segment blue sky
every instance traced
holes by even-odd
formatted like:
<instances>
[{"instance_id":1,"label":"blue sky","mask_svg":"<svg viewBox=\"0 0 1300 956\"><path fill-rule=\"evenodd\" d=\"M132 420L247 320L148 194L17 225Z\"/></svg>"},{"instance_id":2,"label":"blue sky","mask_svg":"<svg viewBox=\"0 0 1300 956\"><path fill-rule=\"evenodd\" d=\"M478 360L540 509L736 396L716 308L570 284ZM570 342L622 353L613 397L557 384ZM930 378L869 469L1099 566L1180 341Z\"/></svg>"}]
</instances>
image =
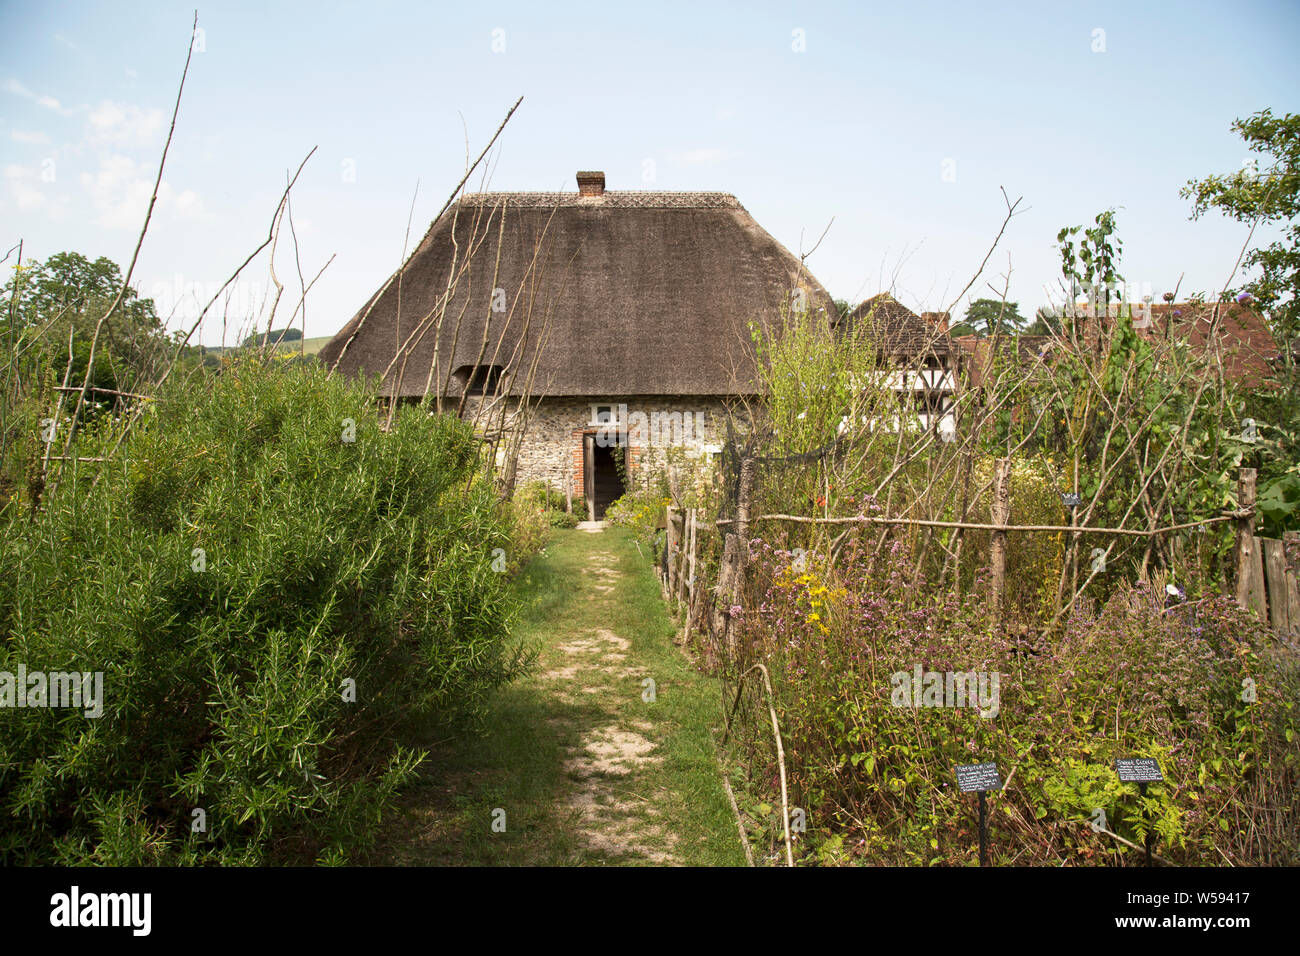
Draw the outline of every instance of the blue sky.
<instances>
[{"instance_id":1,"label":"blue sky","mask_svg":"<svg viewBox=\"0 0 1300 956\"><path fill-rule=\"evenodd\" d=\"M218 3L198 8L204 50L194 55L159 202L134 278L141 293L192 311L194 292L216 287L264 237L288 170L318 146L293 196L302 268L309 278L335 256L308 299L307 335L334 333L399 264L414 194L413 244L463 173L467 146L476 156L517 96L526 98L494 151L489 189L573 189L577 169L603 169L610 189L724 190L735 194L760 224L793 252L809 248L834 219L809 266L834 296L857 301L886 288L915 310L947 307L979 265L1005 213L1000 187L1024 202L972 296L1005 282L1025 313L1048 301L1059 271L1056 232L1117 206L1125 275L1139 292L1218 290L1228 278L1248 229L1214 215L1193 223L1178 190L1189 178L1239 168L1249 155L1229 124L1260 109L1300 112L1300 5L1293 3L914 3L446 4ZM0 240L38 258L66 249L128 262L151 189L188 40L192 8L168 3L6 3L0 6ZM264 257L249 275L231 312L255 310L268 283ZM276 269L291 291L298 275L286 234ZM202 332L209 345L223 338L218 321Z\"/></svg>"}]
</instances>

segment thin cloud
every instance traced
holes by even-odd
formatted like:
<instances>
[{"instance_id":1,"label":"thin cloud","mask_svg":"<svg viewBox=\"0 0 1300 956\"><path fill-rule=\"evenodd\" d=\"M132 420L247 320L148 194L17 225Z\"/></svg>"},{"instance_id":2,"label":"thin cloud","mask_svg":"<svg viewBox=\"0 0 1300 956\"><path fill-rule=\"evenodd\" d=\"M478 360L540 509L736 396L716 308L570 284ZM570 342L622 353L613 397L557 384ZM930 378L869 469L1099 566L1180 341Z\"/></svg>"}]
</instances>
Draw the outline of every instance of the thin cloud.
<instances>
[{"instance_id":1,"label":"thin cloud","mask_svg":"<svg viewBox=\"0 0 1300 956\"><path fill-rule=\"evenodd\" d=\"M35 183L37 175L34 169L15 164L8 164L3 171L7 194L19 210L30 210L38 208L44 204L46 198L43 192Z\"/></svg>"},{"instance_id":2,"label":"thin cloud","mask_svg":"<svg viewBox=\"0 0 1300 956\"><path fill-rule=\"evenodd\" d=\"M161 110L144 108L127 103L104 100L89 112L89 143L94 146L111 146L121 148L144 148L154 145L163 127L164 116Z\"/></svg>"},{"instance_id":3,"label":"thin cloud","mask_svg":"<svg viewBox=\"0 0 1300 956\"><path fill-rule=\"evenodd\" d=\"M64 110L59 100L54 97L36 93L14 78L9 78L3 86L4 91L29 100L45 108L67 115L70 111Z\"/></svg>"},{"instance_id":4,"label":"thin cloud","mask_svg":"<svg viewBox=\"0 0 1300 956\"><path fill-rule=\"evenodd\" d=\"M94 223L106 229L138 229L143 219L154 184L155 168L119 154L101 155L99 167L94 173L82 173L79 178L95 212ZM156 214L169 215L183 221L199 221L209 217L201 195L190 189L178 191L164 180L159 186Z\"/></svg>"}]
</instances>

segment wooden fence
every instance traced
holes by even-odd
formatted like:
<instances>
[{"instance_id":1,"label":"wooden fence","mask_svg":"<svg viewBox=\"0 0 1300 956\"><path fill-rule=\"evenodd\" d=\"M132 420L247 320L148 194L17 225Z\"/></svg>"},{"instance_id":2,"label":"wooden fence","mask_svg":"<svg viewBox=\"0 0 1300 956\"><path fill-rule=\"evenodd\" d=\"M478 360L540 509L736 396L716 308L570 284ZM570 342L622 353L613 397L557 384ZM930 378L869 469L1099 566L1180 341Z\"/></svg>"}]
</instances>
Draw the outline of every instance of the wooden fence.
<instances>
[{"instance_id":1,"label":"wooden fence","mask_svg":"<svg viewBox=\"0 0 1300 956\"><path fill-rule=\"evenodd\" d=\"M665 526L666 536L665 550L661 566L657 569L664 598L682 611L682 624L688 633L690 628L692 612L704 590L700 585L699 564L700 530L709 531L698 519L698 508L685 509L669 506L666 510Z\"/></svg>"},{"instance_id":2,"label":"wooden fence","mask_svg":"<svg viewBox=\"0 0 1300 956\"><path fill-rule=\"evenodd\" d=\"M742 465L740 505L737 520L719 520L707 528L699 520L697 509L668 508L666 518L666 546L659 571L664 597L684 612L684 636L698 616L707 616L730 647L729 607L739 602L744 580L747 550L740 543L748 540L750 525L761 521L845 525L853 524L906 525L991 531L990 564L993 607L1000 609L1005 588L1007 533L1069 533L1076 538L1082 534L1149 537L1230 521L1235 524L1234 575L1236 601L1257 614L1283 639L1300 645L1300 533L1288 532L1285 541L1255 536L1255 469L1243 468L1239 475L1239 506L1237 511L1159 528L1109 528L1084 525L1016 525L1010 523L1010 459L996 461L990 523L922 520L879 516L824 517L781 514L749 515L748 489L753 482ZM700 585L700 530L710 531L728 529L714 600L704 602L707 590ZM1057 617L1070 609L1096 573L1094 569ZM712 614L706 613L705 602L712 606Z\"/></svg>"},{"instance_id":3,"label":"wooden fence","mask_svg":"<svg viewBox=\"0 0 1300 956\"><path fill-rule=\"evenodd\" d=\"M1293 642L1300 641L1300 590L1297 586L1296 558L1300 553L1300 533L1290 531L1283 540L1252 536L1248 559L1248 569L1246 577L1246 606L1268 622L1279 635L1286 636Z\"/></svg>"},{"instance_id":4,"label":"wooden fence","mask_svg":"<svg viewBox=\"0 0 1300 956\"><path fill-rule=\"evenodd\" d=\"M1240 519L1237 530L1235 596L1239 604L1252 610L1272 627L1279 636L1291 642L1300 641L1300 592L1297 588L1297 562L1300 557L1300 533L1290 531L1283 540L1259 537L1254 534L1254 512L1256 492L1256 470L1241 469L1239 480Z\"/></svg>"}]
</instances>

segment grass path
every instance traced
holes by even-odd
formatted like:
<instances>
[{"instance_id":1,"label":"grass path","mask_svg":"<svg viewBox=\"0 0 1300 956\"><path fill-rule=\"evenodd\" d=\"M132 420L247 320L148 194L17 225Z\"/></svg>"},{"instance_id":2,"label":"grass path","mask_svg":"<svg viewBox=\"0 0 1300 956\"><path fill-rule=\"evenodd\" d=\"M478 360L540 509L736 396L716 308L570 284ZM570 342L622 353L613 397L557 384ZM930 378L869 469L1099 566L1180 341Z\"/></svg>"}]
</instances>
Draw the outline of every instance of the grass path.
<instances>
[{"instance_id":1,"label":"grass path","mask_svg":"<svg viewBox=\"0 0 1300 956\"><path fill-rule=\"evenodd\" d=\"M526 568L516 585L525 604L519 637L540 651L534 673L497 693L483 732L439 748L424 765L420 785L408 791L372 862L420 865L600 865L605 864L744 865L743 853L715 760L709 728L720 716L718 685L694 670L672 641L674 627L665 610L654 573L626 532L614 529L601 532L555 531L544 552Z\"/></svg>"}]
</instances>

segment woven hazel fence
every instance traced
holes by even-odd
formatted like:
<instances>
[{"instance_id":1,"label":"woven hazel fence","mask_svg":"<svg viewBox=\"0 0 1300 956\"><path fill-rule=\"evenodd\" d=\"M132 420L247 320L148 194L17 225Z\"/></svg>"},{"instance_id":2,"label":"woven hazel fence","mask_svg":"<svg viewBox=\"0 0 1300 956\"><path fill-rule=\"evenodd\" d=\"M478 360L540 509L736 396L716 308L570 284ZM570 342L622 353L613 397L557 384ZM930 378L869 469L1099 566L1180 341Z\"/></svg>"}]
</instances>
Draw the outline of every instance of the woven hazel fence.
<instances>
[{"instance_id":1,"label":"woven hazel fence","mask_svg":"<svg viewBox=\"0 0 1300 956\"><path fill-rule=\"evenodd\" d=\"M1239 508L1233 512L1150 529L1092 526L1085 523L1065 525L1011 523L1011 459L1003 458L995 462L990 522L949 521L875 515L824 516L777 513L749 515L755 467L753 458L741 462L736 518L715 520L712 530L700 518L698 509L667 508L666 539L660 573L664 596L684 610L685 635L695 623L707 623L722 646L732 648L729 608L742 603L747 564L747 546L755 525L764 522L834 526L873 525L885 527L906 526L987 531L991 534L988 564L992 609L1001 616L1007 584L1007 557L1009 535L1052 534L1149 538L1231 522L1236 530L1232 566L1235 600L1271 626L1280 639L1300 645L1300 533L1289 532L1284 540L1255 536L1255 468L1241 468L1238 480ZM721 564L714 587L703 587L701 549L708 543L700 536L716 529L723 535ZM1105 565L1095 562L1063 612L1069 609Z\"/></svg>"},{"instance_id":2,"label":"woven hazel fence","mask_svg":"<svg viewBox=\"0 0 1300 956\"><path fill-rule=\"evenodd\" d=\"M702 569L700 553L704 543L701 532L707 535L711 529L699 518L699 509L693 508L684 509L668 506L665 517L665 548L659 572L664 599L674 602L684 611L683 625L686 629L682 637L689 633L693 617L702 604L706 589L701 585Z\"/></svg>"}]
</instances>

